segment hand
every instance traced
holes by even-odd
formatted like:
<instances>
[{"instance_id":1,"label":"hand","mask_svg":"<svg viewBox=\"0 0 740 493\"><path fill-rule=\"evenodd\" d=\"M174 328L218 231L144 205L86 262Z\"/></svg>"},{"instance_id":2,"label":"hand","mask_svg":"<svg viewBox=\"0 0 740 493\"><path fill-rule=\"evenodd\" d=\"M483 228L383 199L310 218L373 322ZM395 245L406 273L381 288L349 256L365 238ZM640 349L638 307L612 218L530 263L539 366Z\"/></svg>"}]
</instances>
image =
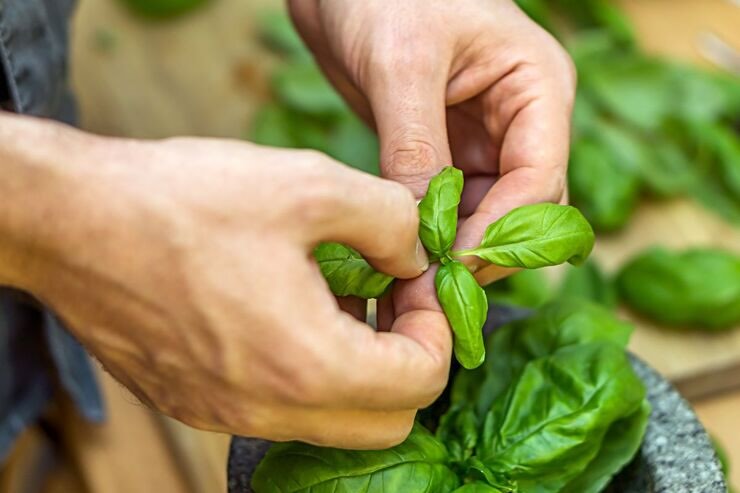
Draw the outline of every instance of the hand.
<instances>
[{"instance_id":1,"label":"hand","mask_svg":"<svg viewBox=\"0 0 740 493\"><path fill-rule=\"evenodd\" d=\"M445 386L451 350L450 336L436 311L416 310L396 319L391 332L377 333L340 310L310 254L319 241L339 241L356 247L379 269L403 278L417 277L428 263L423 250L417 247L418 216L412 194L401 185L352 170L314 151L277 150L238 142L201 139L178 139L159 142L120 141L87 136L55 126L36 139L29 136L37 124L25 119L13 136L8 124L0 134L2 145L25 141L30 149L1 156L0 163L18 162L29 155L39 181L23 180L23 165L3 169L20 201L23 184L37 187L34 201L47 201L38 220L0 221L0 231L21 245L39 245L39 249L23 249L24 278L4 274L0 260L0 281L10 279L51 306L106 369L150 406L195 427L274 440L298 439L316 444L357 448L387 447L401 441L410 431L416 409L432 402ZM55 151L48 146L58 134L64 135ZM41 164L62 157L62 164ZM48 179L37 173L49 167Z\"/></svg>"},{"instance_id":2,"label":"hand","mask_svg":"<svg viewBox=\"0 0 740 493\"><path fill-rule=\"evenodd\" d=\"M359 114L375 126L381 140L381 168L383 176L406 184L419 199L425 192L429 179L451 162L467 174L461 210L465 221L460 230L460 248L475 247L487 225L516 206L544 201L560 202L564 197L571 113L575 89L575 71L567 54L550 35L533 22L510 0L426 0L357 2L350 0L294 0L289 3L295 24L329 78Z\"/></svg>"},{"instance_id":3,"label":"hand","mask_svg":"<svg viewBox=\"0 0 740 493\"><path fill-rule=\"evenodd\" d=\"M564 202L571 113L576 80L573 64L560 45L521 11L511 0L424 0L359 2L351 0L290 0L289 5L294 22L325 73L359 115L376 128L381 142L381 175L407 185L418 199L424 195L429 179L450 162L464 171L466 177L456 249L472 248L479 243L487 225L517 206L545 201ZM411 309L438 309L432 280L435 272L429 271L421 279L397 284L392 300L384 300L379 315L380 328L388 328L397 315ZM509 274L510 270L492 266L475 273L482 285ZM471 260L469 266L475 271L480 265Z\"/></svg>"}]
</instances>

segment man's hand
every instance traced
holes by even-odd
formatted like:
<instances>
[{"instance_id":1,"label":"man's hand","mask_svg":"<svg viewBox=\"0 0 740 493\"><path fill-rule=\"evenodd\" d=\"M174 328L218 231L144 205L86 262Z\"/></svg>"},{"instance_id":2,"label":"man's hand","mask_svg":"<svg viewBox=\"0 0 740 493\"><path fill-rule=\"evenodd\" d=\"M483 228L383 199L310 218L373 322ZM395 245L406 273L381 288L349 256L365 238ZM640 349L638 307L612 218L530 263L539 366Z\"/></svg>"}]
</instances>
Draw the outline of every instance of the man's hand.
<instances>
[{"instance_id":1,"label":"man's hand","mask_svg":"<svg viewBox=\"0 0 740 493\"><path fill-rule=\"evenodd\" d=\"M199 428L278 440L298 439L317 444L357 448L387 447L402 440L410 430L416 409L429 404L444 389L452 343L441 312L419 308L395 319L391 332L378 333L340 310L312 258L311 251L320 241L339 241L357 248L380 270L405 279L420 275L428 263L417 239L418 218L412 194L401 185L349 169L316 152L272 149L233 141L190 139L147 142L104 139L34 120L0 115L0 198L0 283L28 290L55 310L81 341L114 376L152 407Z\"/></svg>"},{"instance_id":2,"label":"man's hand","mask_svg":"<svg viewBox=\"0 0 740 493\"><path fill-rule=\"evenodd\" d=\"M461 220L456 249L472 248L478 244L487 225L517 206L545 201L564 202L571 113L575 90L575 72L568 56L559 44L520 10L511 0L409 0L405 1L291 0L289 4L294 22L326 74L360 116L376 128L380 138L382 175L407 185L418 199L424 195L429 179L450 162L464 171L466 180L461 207ZM417 281L398 283L392 300L384 300L379 314L380 328L387 328L398 315L420 308L438 310L430 271ZM505 275L509 270L493 266L477 272L478 280L485 284ZM471 261L472 270L480 266Z\"/></svg>"}]
</instances>

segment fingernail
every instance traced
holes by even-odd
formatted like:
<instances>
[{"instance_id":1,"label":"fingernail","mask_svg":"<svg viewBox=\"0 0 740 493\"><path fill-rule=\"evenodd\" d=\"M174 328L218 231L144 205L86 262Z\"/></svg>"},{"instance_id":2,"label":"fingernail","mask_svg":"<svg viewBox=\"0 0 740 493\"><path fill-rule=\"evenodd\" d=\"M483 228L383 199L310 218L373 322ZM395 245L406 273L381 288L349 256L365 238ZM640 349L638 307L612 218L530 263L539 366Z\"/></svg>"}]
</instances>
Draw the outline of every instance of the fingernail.
<instances>
[{"instance_id":1,"label":"fingernail","mask_svg":"<svg viewBox=\"0 0 740 493\"><path fill-rule=\"evenodd\" d=\"M424 247L419 238L417 238L416 249L416 260L418 265L422 271L426 271L429 267L429 262L427 254Z\"/></svg>"}]
</instances>

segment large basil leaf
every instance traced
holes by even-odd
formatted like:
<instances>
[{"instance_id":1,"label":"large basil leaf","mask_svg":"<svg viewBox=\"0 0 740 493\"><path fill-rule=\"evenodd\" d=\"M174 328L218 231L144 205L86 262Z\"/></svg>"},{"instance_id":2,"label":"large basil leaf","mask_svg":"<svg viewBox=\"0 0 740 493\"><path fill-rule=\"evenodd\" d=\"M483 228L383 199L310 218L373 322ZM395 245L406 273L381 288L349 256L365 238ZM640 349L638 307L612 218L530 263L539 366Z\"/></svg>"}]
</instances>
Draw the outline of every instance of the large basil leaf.
<instances>
[{"instance_id":1,"label":"large basil leaf","mask_svg":"<svg viewBox=\"0 0 740 493\"><path fill-rule=\"evenodd\" d=\"M464 368L470 369L478 367L483 363L485 356L485 349L482 331L487 315L488 305L485 293L465 265L457 261L451 261L440 266L435 278L435 285L440 303L450 323L454 337L454 352L457 359Z\"/></svg>"},{"instance_id":2,"label":"large basil leaf","mask_svg":"<svg viewBox=\"0 0 740 493\"><path fill-rule=\"evenodd\" d=\"M494 487L482 482L477 481L473 483L469 483L454 490L452 493L503 493L502 491Z\"/></svg>"},{"instance_id":3,"label":"large basil leaf","mask_svg":"<svg viewBox=\"0 0 740 493\"><path fill-rule=\"evenodd\" d=\"M489 226L479 247L458 253L456 255L475 255L491 263L506 267L537 268L560 264L567 261L574 264L579 264L587 258L593 248L594 236L592 228L580 212L575 207L546 203L542 203L516 208Z\"/></svg>"},{"instance_id":4,"label":"large basil leaf","mask_svg":"<svg viewBox=\"0 0 740 493\"><path fill-rule=\"evenodd\" d=\"M603 490L614 475L630 462L641 445L651 412L650 404L644 399L639 409L631 415L612 424L603 439L598 454L588 465L584 471L569 482L560 492L564 493L597 493Z\"/></svg>"},{"instance_id":5,"label":"large basil leaf","mask_svg":"<svg viewBox=\"0 0 740 493\"><path fill-rule=\"evenodd\" d=\"M258 466L252 478L252 487L256 493L354 493L358 492L377 493L443 493L454 490L460 483L453 471L446 466L447 454L445 446L420 425L416 424L408 438L398 446L385 450L356 451L318 447L298 442L281 443L273 445Z\"/></svg>"},{"instance_id":6,"label":"large basil leaf","mask_svg":"<svg viewBox=\"0 0 740 493\"><path fill-rule=\"evenodd\" d=\"M603 439L612 424L637 412L645 396L644 386L634 372L623 349L615 344L599 342L565 347L548 356L531 361L508 389L504 397L495 401L486 415L478 444L478 458L493 471L516 481L521 492L557 492L586 469L599 453Z\"/></svg>"},{"instance_id":7,"label":"large basil leaf","mask_svg":"<svg viewBox=\"0 0 740 493\"><path fill-rule=\"evenodd\" d=\"M616 288L613 282L607 278L595 262L589 260L583 265L576 267L570 267L565 274L557 294L561 297L566 297L579 298L592 301L603 305L609 308L615 308L617 304L617 295Z\"/></svg>"},{"instance_id":8,"label":"large basil leaf","mask_svg":"<svg viewBox=\"0 0 740 493\"><path fill-rule=\"evenodd\" d=\"M323 243L314 250L314 255L319 265L322 274L327 281L332 292L338 296L355 296L367 299L379 297L388 289L394 278L385 274L375 271L365 259L354 249L337 243Z\"/></svg>"},{"instance_id":9,"label":"large basil leaf","mask_svg":"<svg viewBox=\"0 0 740 493\"><path fill-rule=\"evenodd\" d=\"M618 319L610 310L582 299L570 298L557 300L542 307L532 317L509 324L495 332L487 341L486 350L489 355L483 366L472 371L460 371L454 380L451 396L452 403L474 403L479 418L486 413L494 401L500 398L507 388L518 376L529 361L549 355L562 348L584 343L607 342L625 348L632 330L631 325Z\"/></svg>"},{"instance_id":10,"label":"large basil leaf","mask_svg":"<svg viewBox=\"0 0 740 493\"><path fill-rule=\"evenodd\" d=\"M639 255L624 266L617 278L618 289L623 300L633 309L661 323L680 326L694 326L712 329L730 328L740 323L740 256L719 249L700 248L679 252L671 252L662 248L653 248Z\"/></svg>"},{"instance_id":11,"label":"large basil leaf","mask_svg":"<svg viewBox=\"0 0 740 493\"><path fill-rule=\"evenodd\" d=\"M446 255L454 243L457 230L458 211L463 185L463 175L461 171L453 167L446 167L430 181L427 193L418 205L420 222L419 227L419 236L424 246L433 256L440 257Z\"/></svg>"}]
</instances>

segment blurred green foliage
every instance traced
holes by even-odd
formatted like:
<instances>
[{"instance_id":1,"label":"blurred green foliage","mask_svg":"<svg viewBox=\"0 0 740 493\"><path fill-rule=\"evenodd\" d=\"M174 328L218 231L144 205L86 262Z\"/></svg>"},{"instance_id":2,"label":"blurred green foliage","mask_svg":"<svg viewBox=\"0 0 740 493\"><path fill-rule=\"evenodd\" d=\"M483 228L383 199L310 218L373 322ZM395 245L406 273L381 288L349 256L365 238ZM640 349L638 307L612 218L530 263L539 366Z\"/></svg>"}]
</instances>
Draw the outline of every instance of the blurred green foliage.
<instances>
[{"instance_id":1,"label":"blurred green foliage","mask_svg":"<svg viewBox=\"0 0 740 493\"><path fill-rule=\"evenodd\" d=\"M133 11L138 14L149 18L158 19L168 19L185 13L197 7L209 2L211 0L120 0L125 4Z\"/></svg>"},{"instance_id":2,"label":"blurred green foliage","mask_svg":"<svg viewBox=\"0 0 740 493\"><path fill-rule=\"evenodd\" d=\"M596 229L606 231L619 229L627 223L640 196L663 198L689 195L732 222L740 224L740 138L736 127L740 122L740 80L727 74L715 73L650 56L640 50L635 40L630 20L609 0L516 0L524 11L564 43L573 57L579 76L579 88L574 112L573 145L569 170L569 182L573 204L581 209Z\"/></svg>"},{"instance_id":3,"label":"blurred green foliage","mask_svg":"<svg viewBox=\"0 0 740 493\"><path fill-rule=\"evenodd\" d=\"M646 196L656 199L691 196L729 221L740 224L740 140L737 129L740 122L740 80L729 75L711 72L646 55L637 45L629 19L609 0L516 0L524 11L563 42L573 57L579 73L579 87L573 120L573 137L569 181L572 202L579 207L597 230L612 231L623 227L629 220L640 198ZM273 103L262 108L253 122L249 137L261 144L320 150L347 164L372 173L378 173L378 142L373 133L358 120L326 80L283 13L271 13L262 18L261 40L283 60L272 76Z\"/></svg>"},{"instance_id":4,"label":"blurred green foliage","mask_svg":"<svg viewBox=\"0 0 740 493\"><path fill-rule=\"evenodd\" d=\"M260 38L271 51L280 57L280 62L271 79L273 102L262 107L253 120L249 134L250 140L265 145L295 148L310 148L319 150L346 164L373 174L379 174L379 159L378 142L374 133L358 119L322 74L293 28L287 16L281 13L270 13L262 17Z\"/></svg>"}]
</instances>

